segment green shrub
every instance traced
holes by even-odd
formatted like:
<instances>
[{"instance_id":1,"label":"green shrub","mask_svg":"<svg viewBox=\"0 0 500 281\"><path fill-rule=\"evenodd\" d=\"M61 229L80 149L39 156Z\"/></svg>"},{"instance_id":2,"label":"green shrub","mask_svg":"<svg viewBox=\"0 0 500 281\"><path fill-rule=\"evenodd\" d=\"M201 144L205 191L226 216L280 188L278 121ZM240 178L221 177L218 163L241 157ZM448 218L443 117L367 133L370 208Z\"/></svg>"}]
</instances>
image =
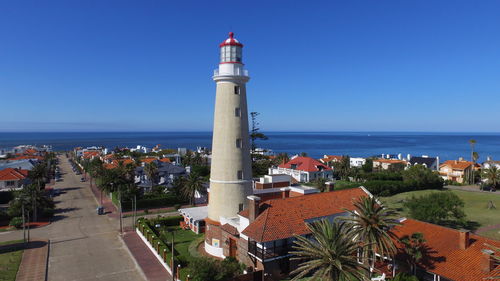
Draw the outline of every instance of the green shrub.
<instances>
[{"instance_id":1,"label":"green shrub","mask_svg":"<svg viewBox=\"0 0 500 281\"><path fill-rule=\"evenodd\" d=\"M404 207L408 208L410 216L415 219L437 224L446 225L452 224L456 226L460 226L464 224L466 215L465 216L464 207L465 203L455 194L449 191L444 191L442 192L437 192L417 197L413 196L404 203Z\"/></svg>"},{"instance_id":2,"label":"green shrub","mask_svg":"<svg viewBox=\"0 0 500 281\"><path fill-rule=\"evenodd\" d=\"M13 217L10 221L9 225L14 227L17 228L21 228L23 224L23 220L22 217Z\"/></svg>"}]
</instances>

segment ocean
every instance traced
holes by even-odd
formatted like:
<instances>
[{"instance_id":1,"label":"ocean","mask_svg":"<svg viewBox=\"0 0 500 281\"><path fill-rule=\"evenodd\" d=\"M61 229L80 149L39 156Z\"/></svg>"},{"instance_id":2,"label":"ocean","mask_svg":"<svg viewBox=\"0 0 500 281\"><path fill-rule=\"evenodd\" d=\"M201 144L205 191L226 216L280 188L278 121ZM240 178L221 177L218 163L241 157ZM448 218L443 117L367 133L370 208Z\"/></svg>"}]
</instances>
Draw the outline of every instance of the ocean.
<instances>
[{"instance_id":1,"label":"ocean","mask_svg":"<svg viewBox=\"0 0 500 281\"><path fill-rule=\"evenodd\" d=\"M389 132L265 132L269 139L257 143L259 147L270 149L277 153L282 152L293 154L305 152L312 157L319 158L325 154L340 155L349 155L353 157L365 157L382 154L397 154L418 156L427 155L432 157L439 156L441 161L463 157L470 160L470 146L468 140L473 139L477 141L475 148L480 157L479 161L485 161L487 156L500 161L500 134L488 133L411 133ZM97 132L89 133L85 132L65 133L58 132L56 133L0 133L0 148L7 148L22 144L46 145L52 145L54 150L70 150L75 147L102 146L109 148L122 147L135 147L140 144L149 148L159 144L164 148L171 148L184 147L190 149L194 149L199 146L211 148L212 132Z\"/></svg>"}]
</instances>

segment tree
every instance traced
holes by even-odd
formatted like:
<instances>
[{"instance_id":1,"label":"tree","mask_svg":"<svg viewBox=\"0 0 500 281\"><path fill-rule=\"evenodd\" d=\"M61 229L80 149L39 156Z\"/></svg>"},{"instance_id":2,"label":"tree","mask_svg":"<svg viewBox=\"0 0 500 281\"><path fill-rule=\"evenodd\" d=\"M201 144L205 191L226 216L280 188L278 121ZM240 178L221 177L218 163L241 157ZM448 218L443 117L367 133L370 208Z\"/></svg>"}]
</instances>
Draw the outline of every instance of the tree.
<instances>
[{"instance_id":1,"label":"tree","mask_svg":"<svg viewBox=\"0 0 500 281\"><path fill-rule=\"evenodd\" d=\"M182 187L182 194L186 197L184 198L189 199L191 205L195 205L195 196L196 192L202 193L204 192L203 179L196 173L193 172L189 174L189 175L186 179L183 186Z\"/></svg>"},{"instance_id":2,"label":"tree","mask_svg":"<svg viewBox=\"0 0 500 281\"><path fill-rule=\"evenodd\" d=\"M46 177L47 173L47 167L45 162L42 162L33 167L33 169L28 172L28 177L34 185L38 191L38 192L43 189L45 188ZM31 201L34 205L32 209L33 209L33 221L37 221L38 217L38 210L39 208L37 206L38 200L31 200Z\"/></svg>"},{"instance_id":3,"label":"tree","mask_svg":"<svg viewBox=\"0 0 500 281\"><path fill-rule=\"evenodd\" d=\"M15 192L15 198L9 202L8 216L13 217L17 217L22 216L22 207L24 204L25 212L27 213L31 213L33 219L35 219L34 215L40 211L49 217L53 214L54 204L53 200L45 195L43 191L39 190L37 184L29 184L22 189Z\"/></svg>"},{"instance_id":4,"label":"tree","mask_svg":"<svg viewBox=\"0 0 500 281\"><path fill-rule=\"evenodd\" d=\"M315 187L322 192L327 191L326 188L326 179L324 178L318 177L320 178L316 178L313 183L314 183Z\"/></svg>"},{"instance_id":5,"label":"tree","mask_svg":"<svg viewBox=\"0 0 500 281\"><path fill-rule=\"evenodd\" d=\"M193 260L189 263L188 271L191 276L190 280L195 281L209 281L230 280L243 272L244 266L238 262L235 258L231 257L226 258L222 261L204 257L202 258L197 258Z\"/></svg>"},{"instance_id":6,"label":"tree","mask_svg":"<svg viewBox=\"0 0 500 281\"><path fill-rule=\"evenodd\" d=\"M500 182L500 170L494 165L490 165L490 167L486 169L483 169L481 176L482 178L486 180L489 185L491 185L492 190L496 190L497 187Z\"/></svg>"},{"instance_id":7,"label":"tree","mask_svg":"<svg viewBox=\"0 0 500 281\"><path fill-rule=\"evenodd\" d=\"M362 165L362 170L366 173L371 173L373 170L373 159L369 158L367 160L366 158L365 164Z\"/></svg>"},{"instance_id":8,"label":"tree","mask_svg":"<svg viewBox=\"0 0 500 281\"><path fill-rule=\"evenodd\" d=\"M417 232L412 234L411 236L403 236L400 240L404 247L404 251L406 255L407 261L411 268L412 273L415 274L416 267L417 263L421 261L424 256L426 250L425 243L426 241L422 233Z\"/></svg>"},{"instance_id":9,"label":"tree","mask_svg":"<svg viewBox=\"0 0 500 281\"><path fill-rule=\"evenodd\" d=\"M354 203L355 211L345 210L350 214L345 219L351 227L356 241L366 247L362 254L363 261L369 263L371 268L374 268L377 253L382 257L391 257L396 253L397 249L394 240L397 240L397 236L392 232L393 227L400 224L396 218L397 212L384 206L373 196L371 197L361 197Z\"/></svg>"},{"instance_id":10,"label":"tree","mask_svg":"<svg viewBox=\"0 0 500 281\"><path fill-rule=\"evenodd\" d=\"M475 165L474 146L475 148L476 142L477 144L476 140L470 138L469 143L471 147L471 160L473 163L474 164L472 170L470 172L471 174L469 176L469 183L473 184L474 182L474 178L472 174L473 173L472 171Z\"/></svg>"},{"instance_id":11,"label":"tree","mask_svg":"<svg viewBox=\"0 0 500 281\"><path fill-rule=\"evenodd\" d=\"M311 237L307 238L303 236L295 236L292 254L292 260L300 260L301 262L297 268L290 273L297 274L292 280L297 280L309 274L313 274L311 280L337 281L358 280L367 280L366 275L367 268L362 264L358 263L355 254L358 249L358 244L353 238L352 228L342 221L330 222L327 218L307 225L311 233Z\"/></svg>"},{"instance_id":12,"label":"tree","mask_svg":"<svg viewBox=\"0 0 500 281\"><path fill-rule=\"evenodd\" d=\"M412 196L409 200L405 200L404 207L408 208L410 217L419 220L442 225L449 225L451 222L452 225L463 225L465 221L464 202L455 194L450 191L443 191L441 192L436 192L418 197Z\"/></svg>"},{"instance_id":13,"label":"tree","mask_svg":"<svg viewBox=\"0 0 500 281\"><path fill-rule=\"evenodd\" d=\"M402 272L401 272L397 274L396 275L392 280L393 281L419 281L419 280L416 276L412 275Z\"/></svg>"},{"instance_id":14,"label":"tree","mask_svg":"<svg viewBox=\"0 0 500 281\"><path fill-rule=\"evenodd\" d=\"M154 162L149 162L151 163L147 163L144 168L144 172L145 172L150 182L151 188L152 190L153 185L157 183L156 182L158 171L158 167L156 163Z\"/></svg>"},{"instance_id":15,"label":"tree","mask_svg":"<svg viewBox=\"0 0 500 281\"><path fill-rule=\"evenodd\" d=\"M339 162L334 162L333 165L334 172L343 180L348 180L348 178L351 172L350 163L350 157L346 155L344 155Z\"/></svg>"},{"instance_id":16,"label":"tree","mask_svg":"<svg viewBox=\"0 0 500 281\"><path fill-rule=\"evenodd\" d=\"M279 153L276 157L274 163L276 165L278 165L286 163L290 161L289 155L286 153Z\"/></svg>"},{"instance_id":17,"label":"tree","mask_svg":"<svg viewBox=\"0 0 500 281\"><path fill-rule=\"evenodd\" d=\"M268 138L266 135L260 132L259 123L257 120L257 116L261 114L257 112L252 112L250 113L251 117L252 127L250 134L251 146L251 151L254 152L256 148L256 140L267 140Z\"/></svg>"},{"instance_id":18,"label":"tree","mask_svg":"<svg viewBox=\"0 0 500 281\"><path fill-rule=\"evenodd\" d=\"M415 190L424 189L441 189L444 183L443 179L440 177L438 173L432 171L426 167L422 165L415 165L410 167L402 172L403 181L409 185L407 186L412 186Z\"/></svg>"}]
</instances>

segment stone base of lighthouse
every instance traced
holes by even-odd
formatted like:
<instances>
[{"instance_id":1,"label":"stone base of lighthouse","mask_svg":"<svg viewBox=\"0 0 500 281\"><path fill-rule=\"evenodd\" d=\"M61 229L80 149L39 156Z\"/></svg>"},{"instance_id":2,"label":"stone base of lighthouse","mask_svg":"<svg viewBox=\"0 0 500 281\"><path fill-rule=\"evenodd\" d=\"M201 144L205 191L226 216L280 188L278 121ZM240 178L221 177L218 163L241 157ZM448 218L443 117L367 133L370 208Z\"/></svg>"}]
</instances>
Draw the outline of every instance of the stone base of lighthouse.
<instances>
[{"instance_id":1,"label":"stone base of lighthouse","mask_svg":"<svg viewBox=\"0 0 500 281\"><path fill-rule=\"evenodd\" d=\"M222 243L224 243L223 238L221 226L219 222L206 218L205 221L206 225L205 238L205 251L209 254L213 256L221 258L225 258L224 254L223 245Z\"/></svg>"}]
</instances>

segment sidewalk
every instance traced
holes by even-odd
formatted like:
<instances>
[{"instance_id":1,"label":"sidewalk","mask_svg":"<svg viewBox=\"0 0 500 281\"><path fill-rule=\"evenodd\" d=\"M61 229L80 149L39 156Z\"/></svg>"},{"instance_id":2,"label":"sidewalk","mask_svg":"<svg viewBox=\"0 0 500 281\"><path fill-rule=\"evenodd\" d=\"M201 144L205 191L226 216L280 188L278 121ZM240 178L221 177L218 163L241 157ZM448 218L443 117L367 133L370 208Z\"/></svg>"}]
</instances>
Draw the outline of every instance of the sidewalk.
<instances>
[{"instance_id":1,"label":"sidewalk","mask_svg":"<svg viewBox=\"0 0 500 281\"><path fill-rule=\"evenodd\" d=\"M33 241L29 243L27 247L24 251L21 263L16 277L16 281L37 281L46 280L47 274L47 265L49 250L49 241L45 240L46 241L40 240L42 241Z\"/></svg>"},{"instance_id":2,"label":"sidewalk","mask_svg":"<svg viewBox=\"0 0 500 281\"><path fill-rule=\"evenodd\" d=\"M122 238L131 253L139 266L142 270L144 274L149 281L157 281L172 280L171 276L147 247L135 231L136 230L132 230L123 234Z\"/></svg>"},{"instance_id":3,"label":"sidewalk","mask_svg":"<svg viewBox=\"0 0 500 281\"><path fill-rule=\"evenodd\" d=\"M107 214L111 217L115 217L118 218L118 211L114 204L112 202L110 198L104 193L102 195L102 206L103 206L105 210L105 214ZM93 179L93 184L89 186L94 196L98 203L99 204L100 204L101 192L97 187L94 182L94 180Z\"/></svg>"}]
</instances>

